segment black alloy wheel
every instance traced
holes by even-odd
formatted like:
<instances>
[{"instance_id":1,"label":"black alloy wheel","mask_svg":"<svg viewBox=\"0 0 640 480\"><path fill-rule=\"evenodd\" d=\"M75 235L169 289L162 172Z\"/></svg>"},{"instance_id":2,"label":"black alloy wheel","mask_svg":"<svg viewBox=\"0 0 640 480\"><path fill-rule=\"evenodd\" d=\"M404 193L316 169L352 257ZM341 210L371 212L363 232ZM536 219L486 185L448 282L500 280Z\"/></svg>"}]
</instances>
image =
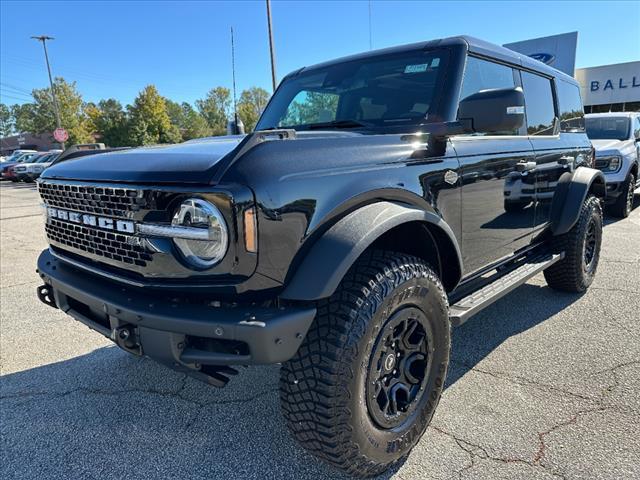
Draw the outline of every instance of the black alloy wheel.
<instances>
[{"instance_id":1,"label":"black alloy wheel","mask_svg":"<svg viewBox=\"0 0 640 480\"><path fill-rule=\"evenodd\" d=\"M429 325L423 312L415 307L405 307L393 314L376 340L371 357L366 391L367 406L372 419L381 427L387 429L397 427L409 418L419 403L424 387L430 357L429 334Z\"/></svg>"}]
</instances>

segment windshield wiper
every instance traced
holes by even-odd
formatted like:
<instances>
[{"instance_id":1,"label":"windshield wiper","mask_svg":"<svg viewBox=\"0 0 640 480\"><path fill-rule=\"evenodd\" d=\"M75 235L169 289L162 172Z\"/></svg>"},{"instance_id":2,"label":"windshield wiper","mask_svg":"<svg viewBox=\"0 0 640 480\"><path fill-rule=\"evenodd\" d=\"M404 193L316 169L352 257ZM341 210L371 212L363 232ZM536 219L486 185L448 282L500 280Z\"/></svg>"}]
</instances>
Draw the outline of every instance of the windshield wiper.
<instances>
[{"instance_id":1,"label":"windshield wiper","mask_svg":"<svg viewBox=\"0 0 640 480\"><path fill-rule=\"evenodd\" d=\"M363 122L349 119L345 120L336 120L328 122L316 123L306 125L305 128L309 130L317 129L334 128L338 129L345 128L354 128L367 127L371 127L374 125L367 123Z\"/></svg>"}]
</instances>

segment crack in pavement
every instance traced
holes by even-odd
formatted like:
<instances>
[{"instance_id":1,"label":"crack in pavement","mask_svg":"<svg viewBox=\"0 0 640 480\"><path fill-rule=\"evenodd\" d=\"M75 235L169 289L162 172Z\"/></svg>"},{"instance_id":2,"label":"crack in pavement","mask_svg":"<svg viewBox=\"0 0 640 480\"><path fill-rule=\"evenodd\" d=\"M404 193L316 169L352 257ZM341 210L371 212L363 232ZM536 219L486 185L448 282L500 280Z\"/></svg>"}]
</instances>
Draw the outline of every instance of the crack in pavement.
<instances>
[{"instance_id":1,"label":"crack in pavement","mask_svg":"<svg viewBox=\"0 0 640 480\"><path fill-rule=\"evenodd\" d=\"M539 444L538 450L534 456L533 463L543 466L545 468L541 463L545 456L547 447L545 441L545 437L550 434L553 433L561 428L571 425L577 424L578 417L585 414L596 412L601 412L614 409L610 407L600 406L595 408L580 410L567 420L559 423L544 432L538 432Z\"/></svg>"},{"instance_id":2,"label":"crack in pavement","mask_svg":"<svg viewBox=\"0 0 640 480\"><path fill-rule=\"evenodd\" d=\"M30 285L35 285L39 283L42 283L42 281L38 280L35 280L27 282L12 284L6 285L2 285L2 288L11 288L19 286Z\"/></svg>"},{"instance_id":3,"label":"crack in pavement","mask_svg":"<svg viewBox=\"0 0 640 480\"><path fill-rule=\"evenodd\" d=\"M452 360L451 363L460 365L474 372L490 376L497 379L506 381L524 387L531 387L545 392L546 393L555 393L561 396L570 396L582 400L594 402L598 401L596 398L569 391L549 384L541 383L522 377L516 377L510 376L503 372L494 372L486 370L461 362Z\"/></svg>"},{"instance_id":4,"label":"crack in pavement","mask_svg":"<svg viewBox=\"0 0 640 480\"><path fill-rule=\"evenodd\" d=\"M25 215L20 216L8 217L0 218L0 221L5 220L20 219L24 218L37 217L42 217L42 213L37 213L39 214Z\"/></svg>"},{"instance_id":5,"label":"crack in pavement","mask_svg":"<svg viewBox=\"0 0 640 480\"><path fill-rule=\"evenodd\" d=\"M626 293L630 293L636 295L637 293L638 292L619 288L610 288L598 287L590 286L589 288L593 290L607 291L612 292Z\"/></svg>"},{"instance_id":6,"label":"crack in pavement","mask_svg":"<svg viewBox=\"0 0 640 480\"><path fill-rule=\"evenodd\" d=\"M464 478L464 473L476 465L475 459L479 458L507 464L512 463L524 464L536 468L540 468L552 475L563 479L567 477L562 473L552 470L543 463L546 455L548 446L545 437L565 427L577 424L580 416L596 412L615 411L624 413L624 409L620 406L614 405L602 405L609 394L621 384L616 372L620 369L634 365L640 365L640 360L629 360L596 372L591 376L610 373L613 383L605 388L599 395L597 399L586 397L545 384L539 384L526 379L520 379L516 380L503 374L488 371L469 366L460 362L454 362L465 366L475 372L491 376L497 379L514 383L521 386L539 388L574 397L596 403L595 406L580 409L572 414L568 419L556 423L548 429L537 433L538 439L538 446L531 460L515 457L501 457L490 454L486 447L469 441L443 429L432 425L431 428L453 439L459 447L470 456L471 464L455 472L454 476L460 479Z\"/></svg>"},{"instance_id":7,"label":"crack in pavement","mask_svg":"<svg viewBox=\"0 0 640 480\"><path fill-rule=\"evenodd\" d=\"M243 404L253 401L263 396L274 393L278 389L269 389L258 393L249 397L226 400L221 400L199 401L195 399L185 397L181 395L186 385L188 376L182 379L182 385L177 390L162 390L133 388L129 389L98 389L83 387L61 392L34 391L28 392L19 392L0 396L0 401L24 398L34 400L38 397L47 396L53 398L62 398L77 393L93 395L118 396L127 394L136 393L155 395L163 397L172 397L196 405L200 408L204 408L213 405L220 405Z\"/></svg>"},{"instance_id":8,"label":"crack in pavement","mask_svg":"<svg viewBox=\"0 0 640 480\"><path fill-rule=\"evenodd\" d=\"M543 465L535 462L515 457L501 457L490 454L485 447L471 442L465 439L459 437L439 427L430 426L435 430L453 439L459 447L470 456L471 463L453 474L462 480L465 472L473 468L476 464L475 459L478 458L498 462L504 464L519 464L526 465L533 468L539 468L552 475L560 478L565 479L564 475L551 470Z\"/></svg>"}]
</instances>

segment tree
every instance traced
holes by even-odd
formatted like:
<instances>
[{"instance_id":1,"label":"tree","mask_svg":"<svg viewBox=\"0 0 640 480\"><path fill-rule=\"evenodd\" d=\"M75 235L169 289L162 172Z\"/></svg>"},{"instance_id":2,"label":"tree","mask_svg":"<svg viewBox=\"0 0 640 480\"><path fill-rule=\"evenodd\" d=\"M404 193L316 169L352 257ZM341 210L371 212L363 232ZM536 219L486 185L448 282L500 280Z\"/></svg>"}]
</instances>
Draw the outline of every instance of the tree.
<instances>
[{"instance_id":1,"label":"tree","mask_svg":"<svg viewBox=\"0 0 640 480\"><path fill-rule=\"evenodd\" d=\"M251 87L241 93L240 99L237 105L238 111L238 115L242 121L247 132L253 131L258 120L269 99L269 93L261 87Z\"/></svg>"},{"instance_id":2,"label":"tree","mask_svg":"<svg viewBox=\"0 0 640 480\"><path fill-rule=\"evenodd\" d=\"M133 105L129 106L130 124L129 122L130 141L129 143L133 145L144 145L160 143L176 143L182 140L178 127L172 125L167 110L166 100L160 96L155 86L148 84L139 94L134 101Z\"/></svg>"},{"instance_id":3,"label":"tree","mask_svg":"<svg viewBox=\"0 0 640 480\"><path fill-rule=\"evenodd\" d=\"M210 129L207 122L203 116L195 110L191 104L184 102L180 104L165 98L167 105L167 111L172 124L178 127L183 140L187 140L204 137L210 135Z\"/></svg>"},{"instance_id":4,"label":"tree","mask_svg":"<svg viewBox=\"0 0 640 480\"><path fill-rule=\"evenodd\" d=\"M17 133L29 132L34 132L35 118L36 114L35 105L30 103L20 105L16 104L11 107L11 115L14 121L14 128Z\"/></svg>"},{"instance_id":5,"label":"tree","mask_svg":"<svg viewBox=\"0 0 640 480\"><path fill-rule=\"evenodd\" d=\"M59 76L54 79L54 85L60 113L61 125L69 132L69 143L85 143L93 141L92 131L89 119L83 109L83 102L82 97L76 88L76 82L69 83ZM32 128L27 130L36 133L52 133L57 127L50 87L42 89L35 89L31 92L34 99L34 115Z\"/></svg>"},{"instance_id":6,"label":"tree","mask_svg":"<svg viewBox=\"0 0 640 480\"><path fill-rule=\"evenodd\" d=\"M169 117L171 124L176 125L181 131L184 127L185 119L182 105L167 98L165 98L166 105L167 109L167 113Z\"/></svg>"},{"instance_id":7,"label":"tree","mask_svg":"<svg viewBox=\"0 0 640 480\"><path fill-rule=\"evenodd\" d=\"M6 105L0 102L0 137L6 137L10 135L14 132L14 127L15 121L11 109Z\"/></svg>"},{"instance_id":8,"label":"tree","mask_svg":"<svg viewBox=\"0 0 640 480\"><path fill-rule=\"evenodd\" d=\"M196 101L196 106L200 114L203 116L212 132L212 135L224 135L226 130L228 115L231 108L231 100L230 89L223 87L217 87L210 90L205 98Z\"/></svg>"},{"instance_id":9,"label":"tree","mask_svg":"<svg viewBox=\"0 0 640 480\"><path fill-rule=\"evenodd\" d=\"M85 111L91 121L94 131L99 135L102 142L111 147L128 146L129 142L128 134L127 115L119 101L113 99L101 100L97 105L90 103L85 106Z\"/></svg>"}]
</instances>

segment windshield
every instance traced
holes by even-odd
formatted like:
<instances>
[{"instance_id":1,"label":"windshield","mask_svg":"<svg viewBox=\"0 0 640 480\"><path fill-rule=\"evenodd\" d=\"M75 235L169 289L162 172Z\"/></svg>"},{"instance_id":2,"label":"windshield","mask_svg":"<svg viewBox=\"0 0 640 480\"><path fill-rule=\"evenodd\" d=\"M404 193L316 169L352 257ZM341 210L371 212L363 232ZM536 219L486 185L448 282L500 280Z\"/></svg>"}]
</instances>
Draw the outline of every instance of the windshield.
<instances>
[{"instance_id":1,"label":"windshield","mask_svg":"<svg viewBox=\"0 0 640 480\"><path fill-rule=\"evenodd\" d=\"M36 154L30 153L24 153L14 159L14 161L18 163L22 163L33 157Z\"/></svg>"},{"instance_id":2,"label":"windshield","mask_svg":"<svg viewBox=\"0 0 640 480\"><path fill-rule=\"evenodd\" d=\"M36 160L34 163L44 163L50 161L51 157L52 159L52 154L45 154Z\"/></svg>"},{"instance_id":3,"label":"windshield","mask_svg":"<svg viewBox=\"0 0 640 480\"><path fill-rule=\"evenodd\" d=\"M315 127L328 128L370 128L403 125L417 125L427 122L436 109L446 67L447 51L419 51L355 60L312 69L285 79L268 105L255 130L282 128L293 128L297 130L311 129Z\"/></svg>"},{"instance_id":4,"label":"windshield","mask_svg":"<svg viewBox=\"0 0 640 480\"><path fill-rule=\"evenodd\" d=\"M587 117L585 120L587 134L590 140L596 140L603 139L610 140L624 140L629 138L630 119L627 117Z\"/></svg>"}]
</instances>

